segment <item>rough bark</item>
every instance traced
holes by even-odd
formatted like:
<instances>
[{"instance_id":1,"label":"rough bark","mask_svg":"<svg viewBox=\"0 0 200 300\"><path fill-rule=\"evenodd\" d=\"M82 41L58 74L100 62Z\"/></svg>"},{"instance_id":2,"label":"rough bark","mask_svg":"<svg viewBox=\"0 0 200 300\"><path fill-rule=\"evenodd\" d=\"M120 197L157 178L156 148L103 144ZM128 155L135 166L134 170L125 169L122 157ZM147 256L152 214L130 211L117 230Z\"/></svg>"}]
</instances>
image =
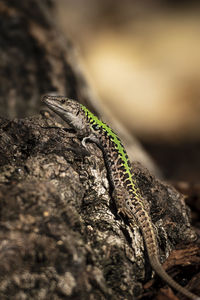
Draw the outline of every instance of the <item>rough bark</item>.
<instances>
[{"instance_id":1,"label":"rough bark","mask_svg":"<svg viewBox=\"0 0 200 300\"><path fill-rule=\"evenodd\" d=\"M1 176L0 201L1 205L0 290L0 299L65 299L131 299L142 294L144 282L151 278L151 271L139 228L135 225L135 230L131 231L127 220L121 219L117 214L113 199L110 197L106 171L101 151L93 144L89 144L89 152L84 151L74 132L69 129L62 129L46 114L26 119L1 122L0 140L1 150ZM189 224L189 211L184 202L184 197L173 188L159 181L140 165L134 162L133 166L143 196L148 203L153 221L157 229L158 237L163 261L178 242L183 248L185 243L189 243L196 238ZM190 277L198 270L194 268L200 263L199 254L196 249L187 260L187 266L182 276L178 265L176 271L180 278L190 271ZM184 261L177 264L182 266L183 271ZM195 280L193 286L198 285Z\"/></svg>"},{"instance_id":2,"label":"rough bark","mask_svg":"<svg viewBox=\"0 0 200 300\"><path fill-rule=\"evenodd\" d=\"M152 272L139 228L135 224L135 231L131 230L127 219L118 216L115 205L110 193L106 169L101 151L93 144L89 144L89 152L82 148L81 142L70 128L65 129L54 121L56 117L44 112L42 114L27 118L10 120L0 119L0 295L0 299L131 299L145 294L152 300L160 292L156 291L161 281L157 278L153 286L151 281ZM5 1L0 1L1 27L1 57L0 76L1 86L0 91L1 115L9 117L30 115L38 111L40 104L40 95L49 91L54 91L72 98L77 98L95 111L95 106L89 95L88 88L71 51L70 44L65 48L63 43L57 35L57 31L49 25L49 16L42 11L38 1L27 1L23 4L16 1ZM140 189L148 207L157 232L162 262L178 243L180 248L185 248L184 244L189 243L186 249L191 249L191 256L187 255L187 267L183 260L168 260L166 266L170 266L180 281L188 274L187 280L194 277L189 286L198 288L200 280L196 274L200 267L199 249L195 244L195 235L189 223L189 209L185 206L184 197L171 186L159 181L138 163L134 162L133 169L137 176ZM145 291L143 287L144 283L147 283Z\"/></svg>"}]
</instances>

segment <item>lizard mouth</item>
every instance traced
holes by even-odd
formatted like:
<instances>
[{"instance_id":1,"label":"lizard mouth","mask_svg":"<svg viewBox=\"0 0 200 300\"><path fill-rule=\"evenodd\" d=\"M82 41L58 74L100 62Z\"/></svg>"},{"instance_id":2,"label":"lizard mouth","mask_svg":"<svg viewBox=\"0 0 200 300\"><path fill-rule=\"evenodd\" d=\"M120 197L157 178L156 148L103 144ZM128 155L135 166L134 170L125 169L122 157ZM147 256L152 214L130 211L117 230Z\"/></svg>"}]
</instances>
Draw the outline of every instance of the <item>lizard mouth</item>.
<instances>
[{"instance_id":1,"label":"lizard mouth","mask_svg":"<svg viewBox=\"0 0 200 300\"><path fill-rule=\"evenodd\" d=\"M54 111L58 114L62 112L62 114L65 112L67 112L64 107L63 108L61 104L59 104L60 99L58 98L60 97L54 96L49 96L45 95L42 99L42 103L43 101L50 109Z\"/></svg>"},{"instance_id":2,"label":"lizard mouth","mask_svg":"<svg viewBox=\"0 0 200 300\"><path fill-rule=\"evenodd\" d=\"M79 119L75 113L70 111L70 106L68 107L62 103L63 97L51 96L45 96L42 98L42 102L44 102L47 106L48 107L58 115L65 121L73 127L76 128L80 126L81 126L82 129L82 123Z\"/></svg>"}]
</instances>

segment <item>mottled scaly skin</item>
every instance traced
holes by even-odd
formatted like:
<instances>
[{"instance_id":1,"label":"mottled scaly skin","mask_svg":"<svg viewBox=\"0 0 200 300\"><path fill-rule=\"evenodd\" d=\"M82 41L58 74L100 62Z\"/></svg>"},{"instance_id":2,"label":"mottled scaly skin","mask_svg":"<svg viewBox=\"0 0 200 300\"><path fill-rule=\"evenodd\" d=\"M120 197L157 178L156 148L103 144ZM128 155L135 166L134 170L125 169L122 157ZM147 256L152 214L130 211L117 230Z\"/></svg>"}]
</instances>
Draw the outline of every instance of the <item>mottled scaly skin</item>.
<instances>
[{"instance_id":1,"label":"mottled scaly skin","mask_svg":"<svg viewBox=\"0 0 200 300\"><path fill-rule=\"evenodd\" d=\"M105 131L100 128L97 134L102 150L104 154L110 180L112 182L113 192L113 197L115 201L118 211L128 216L130 220L133 219L137 221L143 233L143 236L148 247L148 252L149 256L153 256L158 255L158 250L157 243L155 237L154 231L150 217L146 210L142 201L139 190L137 186L135 177L130 171L131 167L126 151L121 142L119 138L117 138L119 144L122 150L119 152L116 147L115 141L111 140L106 131ZM124 162L124 157L126 160L126 165Z\"/></svg>"},{"instance_id":2,"label":"mottled scaly skin","mask_svg":"<svg viewBox=\"0 0 200 300\"><path fill-rule=\"evenodd\" d=\"M152 267L167 283L190 299L200 299L199 297L193 294L181 286L170 277L165 271L160 263L157 242L151 219L144 206L143 201L138 188L136 180L131 171L131 167L127 153L120 140L110 127L104 123L95 116L84 106L73 100L68 99L64 97L52 96L46 96L42 99L47 105L50 108L64 119L69 124L74 127L79 135L83 139L82 142L85 147L86 140L93 141L101 148L103 152L110 181L111 181L113 189L113 196L115 200L118 212L120 212L127 216L132 224L133 219L137 221L143 235L145 242L150 262Z\"/></svg>"}]
</instances>

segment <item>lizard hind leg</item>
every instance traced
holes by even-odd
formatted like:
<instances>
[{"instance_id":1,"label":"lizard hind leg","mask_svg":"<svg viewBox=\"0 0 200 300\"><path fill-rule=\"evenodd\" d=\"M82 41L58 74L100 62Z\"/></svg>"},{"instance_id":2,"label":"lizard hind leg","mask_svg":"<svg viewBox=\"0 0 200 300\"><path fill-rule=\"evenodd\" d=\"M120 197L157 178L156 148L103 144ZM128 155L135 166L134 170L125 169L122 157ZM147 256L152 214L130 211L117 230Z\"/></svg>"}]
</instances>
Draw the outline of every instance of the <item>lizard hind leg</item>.
<instances>
[{"instance_id":1,"label":"lizard hind leg","mask_svg":"<svg viewBox=\"0 0 200 300\"><path fill-rule=\"evenodd\" d=\"M112 195L115 201L118 214L123 214L123 215L128 217L132 219L133 217L133 215L129 213L126 207L126 202L130 197L130 195L126 189L121 187L119 188L114 188Z\"/></svg>"}]
</instances>

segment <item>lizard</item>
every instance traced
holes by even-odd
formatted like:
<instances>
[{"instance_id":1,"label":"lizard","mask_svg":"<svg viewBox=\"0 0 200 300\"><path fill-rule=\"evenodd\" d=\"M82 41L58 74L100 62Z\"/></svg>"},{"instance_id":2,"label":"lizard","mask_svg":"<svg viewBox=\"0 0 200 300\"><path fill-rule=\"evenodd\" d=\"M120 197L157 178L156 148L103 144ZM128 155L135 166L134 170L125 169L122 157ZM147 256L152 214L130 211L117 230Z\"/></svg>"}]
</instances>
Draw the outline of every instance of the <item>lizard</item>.
<instances>
[{"instance_id":1,"label":"lizard","mask_svg":"<svg viewBox=\"0 0 200 300\"><path fill-rule=\"evenodd\" d=\"M94 142L102 150L108 174L109 180L111 182L113 193L113 197L115 201L118 214L122 213L132 224L136 220L142 233L151 266L158 275L173 288L190 299L200 300L200 298L188 290L177 283L173 278L169 276L160 263L159 254L159 250L156 236L151 218L146 208L138 187L137 181L131 169L131 165L126 151L120 139L117 135L107 124L103 122L83 105L76 101L67 98L63 96L56 96L46 95L41 99L47 106L71 126L82 140L82 145L86 148L86 142L89 141Z\"/></svg>"}]
</instances>

